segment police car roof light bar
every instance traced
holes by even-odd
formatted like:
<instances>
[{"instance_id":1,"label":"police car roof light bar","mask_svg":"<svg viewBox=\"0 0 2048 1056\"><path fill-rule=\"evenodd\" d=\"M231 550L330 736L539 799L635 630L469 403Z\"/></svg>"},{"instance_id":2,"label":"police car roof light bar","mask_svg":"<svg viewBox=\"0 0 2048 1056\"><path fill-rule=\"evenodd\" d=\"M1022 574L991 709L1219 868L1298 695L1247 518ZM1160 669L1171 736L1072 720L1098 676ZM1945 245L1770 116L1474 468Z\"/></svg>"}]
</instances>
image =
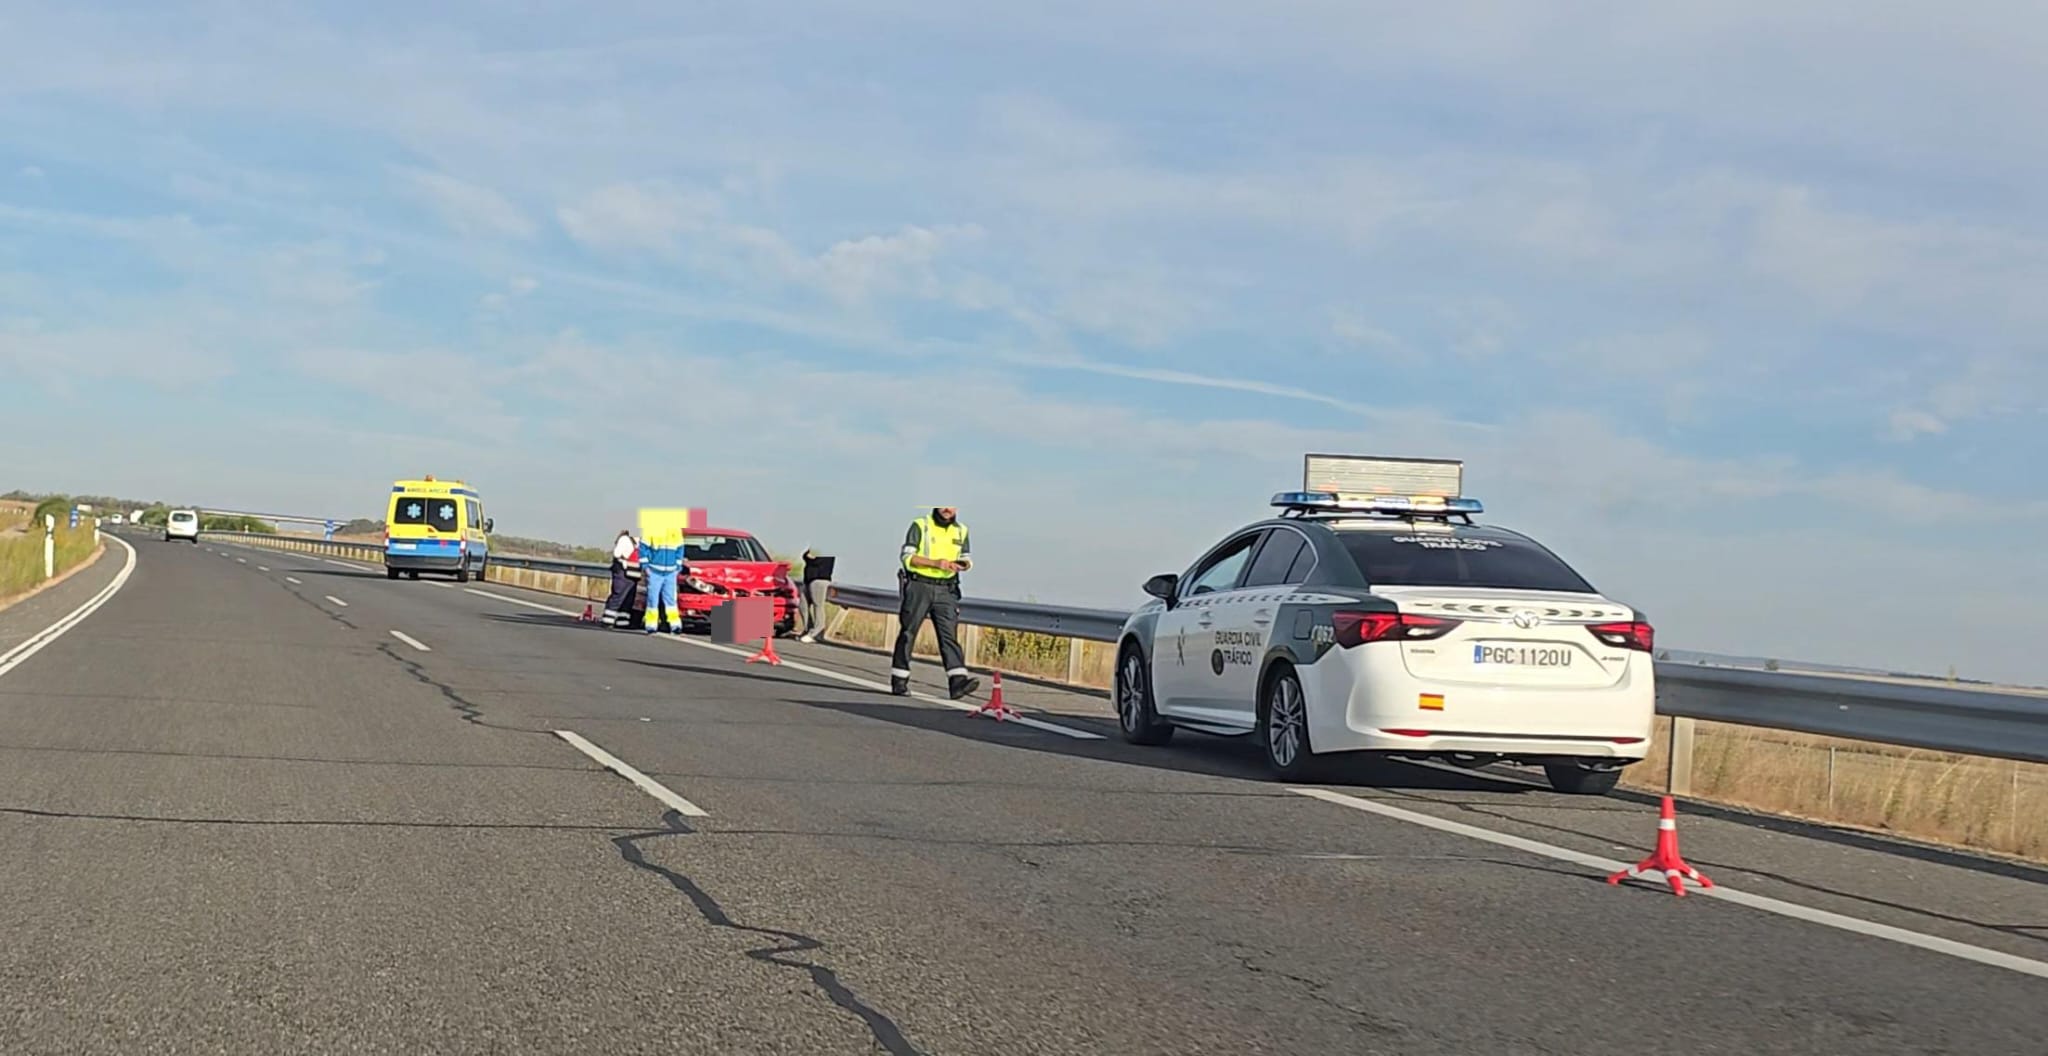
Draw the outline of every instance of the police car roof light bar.
<instances>
[{"instance_id":1,"label":"police car roof light bar","mask_svg":"<svg viewBox=\"0 0 2048 1056\"><path fill-rule=\"evenodd\" d=\"M1271 504L1297 516L1312 513L1372 513L1413 517L1447 517L1456 515L1466 517L1485 512L1480 500L1463 497L1448 498L1431 495L1391 495L1349 496L1316 491L1279 492L1272 497Z\"/></svg>"}]
</instances>

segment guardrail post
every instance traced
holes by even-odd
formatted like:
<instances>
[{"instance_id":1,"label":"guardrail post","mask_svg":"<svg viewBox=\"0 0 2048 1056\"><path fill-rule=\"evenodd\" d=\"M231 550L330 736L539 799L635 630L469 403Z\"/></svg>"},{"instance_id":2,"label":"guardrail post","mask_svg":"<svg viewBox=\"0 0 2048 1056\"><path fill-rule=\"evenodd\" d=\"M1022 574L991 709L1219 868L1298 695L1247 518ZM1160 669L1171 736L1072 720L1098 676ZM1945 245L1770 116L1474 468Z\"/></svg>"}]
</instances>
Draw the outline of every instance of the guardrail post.
<instances>
[{"instance_id":1,"label":"guardrail post","mask_svg":"<svg viewBox=\"0 0 2048 1056\"><path fill-rule=\"evenodd\" d=\"M980 626L971 624L960 627L959 638L966 665L970 667L979 666L980 647L982 635Z\"/></svg>"},{"instance_id":2,"label":"guardrail post","mask_svg":"<svg viewBox=\"0 0 2048 1056\"><path fill-rule=\"evenodd\" d=\"M1080 684L1084 642L1079 638L1068 638L1069 644L1066 681L1070 684Z\"/></svg>"},{"instance_id":3,"label":"guardrail post","mask_svg":"<svg viewBox=\"0 0 2048 1056\"><path fill-rule=\"evenodd\" d=\"M1687 717L1672 717L1668 749L1667 793L1674 796L1689 796L1691 792L1691 779L1693 772L1694 728L1695 720Z\"/></svg>"},{"instance_id":4,"label":"guardrail post","mask_svg":"<svg viewBox=\"0 0 2048 1056\"><path fill-rule=\"evenodd\" d=\"M46 533L45 537L44 558L45 576L46 580L54 577L55 567L54 539L55 523L55 515L46 515L45 520Z\"/></svg>"}]
</instances>

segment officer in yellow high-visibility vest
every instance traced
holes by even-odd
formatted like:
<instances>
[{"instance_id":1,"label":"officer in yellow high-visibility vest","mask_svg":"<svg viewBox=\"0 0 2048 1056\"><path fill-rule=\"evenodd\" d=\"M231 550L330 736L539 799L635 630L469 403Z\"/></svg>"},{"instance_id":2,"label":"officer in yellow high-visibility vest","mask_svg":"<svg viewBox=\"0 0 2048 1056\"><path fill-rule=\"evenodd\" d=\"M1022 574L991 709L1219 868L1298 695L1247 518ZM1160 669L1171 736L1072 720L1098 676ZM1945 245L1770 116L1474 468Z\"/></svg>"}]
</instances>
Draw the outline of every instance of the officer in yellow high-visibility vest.
<instances>
[{"instance_id":1,"label":"officer in yellow high-visibility vest","mask_svg":"<svg viewBox=\"0 0 2048 1056\"><path fill-rule=\"evenodd\" d=\"M960 597L959 573L972 567L968 529L958 521L956 507L938 507L911 523L902 548L902 570L899 574L901 605L899 615L900 627L892 658L891 693L898 695L908 694L913 645L921 625L928 617L933 623L948 681L950 698L958 700L977 689L980 681L969 674L957 636Z\"/></svg>"}]
</instances>

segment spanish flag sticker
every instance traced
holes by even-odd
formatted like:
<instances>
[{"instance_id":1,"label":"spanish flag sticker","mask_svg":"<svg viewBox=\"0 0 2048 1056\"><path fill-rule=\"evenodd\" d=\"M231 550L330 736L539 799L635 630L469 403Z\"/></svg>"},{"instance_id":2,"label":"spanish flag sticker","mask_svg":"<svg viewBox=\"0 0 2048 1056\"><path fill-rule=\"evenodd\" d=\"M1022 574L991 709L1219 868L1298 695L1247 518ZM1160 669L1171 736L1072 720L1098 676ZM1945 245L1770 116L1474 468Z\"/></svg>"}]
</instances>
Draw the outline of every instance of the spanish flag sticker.
<instances>
[{"instance_id":1,"label":"spanish flag sticker","mask_svg":"<svg viewBox=\"0 0 2048 1056\"><path fill-rule=\"evenodd\" d=\"M1418 702L1420 708L1424 710L1444 710L1444 697L1440 694L1420 694Z\"/></svg>"}]
</instances>

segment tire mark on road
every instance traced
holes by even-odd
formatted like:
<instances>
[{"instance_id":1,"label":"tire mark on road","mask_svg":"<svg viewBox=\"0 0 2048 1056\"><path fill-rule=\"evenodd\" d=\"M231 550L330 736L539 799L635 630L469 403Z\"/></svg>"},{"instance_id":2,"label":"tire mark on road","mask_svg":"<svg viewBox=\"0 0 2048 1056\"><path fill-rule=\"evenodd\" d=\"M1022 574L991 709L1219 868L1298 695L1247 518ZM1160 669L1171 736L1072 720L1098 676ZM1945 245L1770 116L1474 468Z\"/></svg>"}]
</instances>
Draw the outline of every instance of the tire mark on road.
<instances>
[{"instance_id":1,"label":"tire mark on road","mask_svg":"<svg viewBox=\"0 0 2048 1056\"><path fill-rule=\"evenodd\" d=\"M638 845L643 841L695 833L673 809L662 814L666 829L614 837L612 841L622 858L633 867L657 875L690 900L705 921L715 927L765 936L778 941L776 945L748 950L744 956L762 963L802 971L836 1005L862 1019L877 1044L893 1056L923 1056L891 1019L864 1001L828 967L796 959L792 955L825 950L821 940L796 932L744 924L732 918L720 903L688 876L649 861Z\"/></svg>"}]
</instances>

